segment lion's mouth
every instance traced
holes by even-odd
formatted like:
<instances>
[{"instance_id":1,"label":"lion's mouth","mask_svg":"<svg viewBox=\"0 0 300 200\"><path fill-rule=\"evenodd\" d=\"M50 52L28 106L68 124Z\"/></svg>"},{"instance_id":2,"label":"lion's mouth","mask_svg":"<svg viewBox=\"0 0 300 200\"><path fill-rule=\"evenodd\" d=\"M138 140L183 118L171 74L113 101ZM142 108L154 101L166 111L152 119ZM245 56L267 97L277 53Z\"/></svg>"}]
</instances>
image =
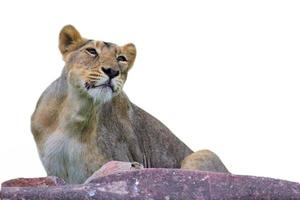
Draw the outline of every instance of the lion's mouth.
<instances>
[{"instance_id":1,"label":"lion's mouth","mask_svg":"<svg viewBox=\"0 0 300 200\"><path fill-rule=\"evenodd\" d=\"M112 85L107 83L108 84L103 84L96 86L95 85L91 87L94 88L100 88L98 87L107 88L111 88L109 89L113 90L113 86Z\"/></svg>"},{"instance_id":2,"label":"lion's mouth","mask_svg":"<svg viewBox=\"0 0 300 200\"><path fill-rule=\"evenodd\" d=\"M113 87L109 81L108 83L100 84L101 85L96 85L88 83L85 83L85 86L87 90L91 89L100 88L108 88L112 90L113 91L114 91Z\"/></svg>"}]
</instances>

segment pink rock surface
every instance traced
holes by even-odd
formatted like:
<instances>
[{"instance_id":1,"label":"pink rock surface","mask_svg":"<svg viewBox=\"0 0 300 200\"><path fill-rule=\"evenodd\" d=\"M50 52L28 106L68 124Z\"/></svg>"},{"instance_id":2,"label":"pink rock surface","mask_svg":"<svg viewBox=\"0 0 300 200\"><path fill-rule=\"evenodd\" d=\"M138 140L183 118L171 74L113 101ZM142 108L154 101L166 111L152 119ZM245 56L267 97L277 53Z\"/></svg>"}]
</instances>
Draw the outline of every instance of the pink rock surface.
<instances>
[{"instance_id":1,"label":"pink rock surface","mask_svg":"<svg viewBox=\"0 0 300 200\"><path fill-rule=\"evenodd\" d=\"M94 179L116 173L121 172L133 170L143 169L143 167L141 164L134 162L128 162L114 161L110 161L104 165L98 170L90 177L85 181L85 183L89 183L90 182Z\"/></svg>"},{"instance_id":2,"label":"pink rock surface","mask_svg":"<svg viewBox=\"0 0 300 200\"><path fill-rule=\"evenodd\" d=\"M300 199L300 184L292 182L260 177L232 175L231 174L196 171L191 171L176 169L141 169L143 170L125 171L96 178L86 184L42 187L2 187L2 199L21 199L25 200L30 199L40 200L57 199L71 200L82 199L174 199L186 199L190 200L195 199L201 200L220 199L245 199L249 200L254 199Z\"/></svg>"},{"instance_id":3,"label":"pink rock surface","mask_svg":"<svg viewBox=\"0 0 300 200\"><path fill-rule=\"evenodd\" d=\"M1 186L2 187L40 187L57 186L64 185L66 184L64 180L60 178L52 176L47 176L49 177L30 178L23 178L13 179L2 183Z\"/></svg>"}]
</instances>

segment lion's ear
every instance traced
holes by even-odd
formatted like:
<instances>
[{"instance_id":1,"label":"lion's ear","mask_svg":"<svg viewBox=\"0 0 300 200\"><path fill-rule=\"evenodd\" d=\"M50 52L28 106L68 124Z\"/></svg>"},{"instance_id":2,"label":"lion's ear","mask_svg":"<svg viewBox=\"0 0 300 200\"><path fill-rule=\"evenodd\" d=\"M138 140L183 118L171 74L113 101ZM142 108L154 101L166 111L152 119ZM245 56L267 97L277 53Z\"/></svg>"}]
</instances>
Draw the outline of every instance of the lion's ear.
<instances>
[{"instance_id":1,"label":"lion's ear","mask_svg":"<svg viewBox=\"0 0 300 200\"><path fill-rule=\"evenodd\" d=\"M136 48L134 44L130 43L128 44L127 44L122 47L123 51L126 55L128 59L129 65L129 69L133 66L136 56Z\"/></svg>"},{"instance_id":2,"label":"lion's ear","mask_svg":"<svg viewBox=\"0 0 300 200\"><path fill-rule=\"evenodd\" d=\"M59 48L61 52L63 55L67 53L76 49L84 40L81 36L79 32L76 30L74 26L71 25L67 25L63 27L59 35Z\"/></svg>"}]
</instances>

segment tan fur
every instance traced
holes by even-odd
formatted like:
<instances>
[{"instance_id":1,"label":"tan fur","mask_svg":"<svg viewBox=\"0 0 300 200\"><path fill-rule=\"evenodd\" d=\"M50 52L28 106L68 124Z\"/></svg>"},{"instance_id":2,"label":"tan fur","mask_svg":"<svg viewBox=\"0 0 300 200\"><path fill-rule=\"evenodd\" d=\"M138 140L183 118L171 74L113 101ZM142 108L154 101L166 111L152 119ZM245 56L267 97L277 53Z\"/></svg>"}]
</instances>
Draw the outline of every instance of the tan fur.
<instances>
[{"instance_id":1,"label":"tan fur","mask_svg":"<svg viewBox=\"0 0 300 200\"><path fill-rule=\"evenodd\" d=\"M146 167L179 168L182 160L193 152L174 135L159 121L129 101L122 88L127 78L127 74L134 62L136 54L136 47L130 43L124 46L98 41L88 40L82 37L73 26L69 25L64 27L60 33L59 42L59 48L66 64L60 77L45 90L38 102L31 121L32 132L36 142L40 157L48 175L60 176L70 183L82 183L95 171L108 161L113 160L136 162L142 163ZM114 77L109 78L111 72L115 73Z\"/></svg>"},{"instance_id":2,"label":"tan fur","mask_svg":"<svg viewBox=\"0 0 300 200\"><path fill-rule=\"evenodd\" d=\"M225 172L226 174L228 172L227 168L226 168L218 156L212 152L208 150L202 150L193 153L186 157L185 158L181 163L181 167L182 169L191 170L197 170L202 169L200 170L204 171Z\"/></svg>"}]
</instances>

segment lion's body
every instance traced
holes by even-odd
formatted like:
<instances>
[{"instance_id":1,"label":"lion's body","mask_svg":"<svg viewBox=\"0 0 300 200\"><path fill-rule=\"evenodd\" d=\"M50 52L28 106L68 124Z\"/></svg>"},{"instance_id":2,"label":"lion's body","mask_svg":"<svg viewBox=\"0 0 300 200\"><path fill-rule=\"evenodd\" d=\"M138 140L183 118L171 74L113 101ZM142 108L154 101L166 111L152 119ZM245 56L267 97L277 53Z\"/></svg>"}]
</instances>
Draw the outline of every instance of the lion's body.
<instances>
[{"instance_id":1,"label":"lion's body","mask_svg":"<svg viewBox=\"0 0 300 200\"><path fill-rule=\"evenodd\" d=\"M67 108L70 103L68 97L64 74L59 79L54 82L43 94L32 117L32 130L37 142L40 156L48 175L55 175L64 178L66 181L78 183L82 182L105 163L112 160L127 161L135 161L141 163L146 167L180 168L180 162L188 155L193 152L169 131L162 123L141 109L130 102L125 94L121 93L111 101L99 106L94 106L92 102L84 102L86 99L78 99L78 101L71 102L74 106ZM67 116L72 112L73 116Z\"/></svg>"},{"instance_id":2,"label":"lion's body","mask_svg":"<svg viewBox=\"0 0 300 200\"><path fill-rule=\"evenodd\" d=\"M48 175L58 176L70 183L82 183L95 171L108 161L114 160L136 162L142 163L145 167L180 168L182 160L193 152L182 142L165 126L159 121L129 101L122 88L127 77L127 73L133 64L135 56L135 47L131 44L120 47L113 44L99 41L90 41L82 38L73 26L66 26L60 34L60 49L67 63L60 77L47 88L39 99L36 109L32 116L31 127L38 149L40 157Z\"/></svg>"}]
</instances>

